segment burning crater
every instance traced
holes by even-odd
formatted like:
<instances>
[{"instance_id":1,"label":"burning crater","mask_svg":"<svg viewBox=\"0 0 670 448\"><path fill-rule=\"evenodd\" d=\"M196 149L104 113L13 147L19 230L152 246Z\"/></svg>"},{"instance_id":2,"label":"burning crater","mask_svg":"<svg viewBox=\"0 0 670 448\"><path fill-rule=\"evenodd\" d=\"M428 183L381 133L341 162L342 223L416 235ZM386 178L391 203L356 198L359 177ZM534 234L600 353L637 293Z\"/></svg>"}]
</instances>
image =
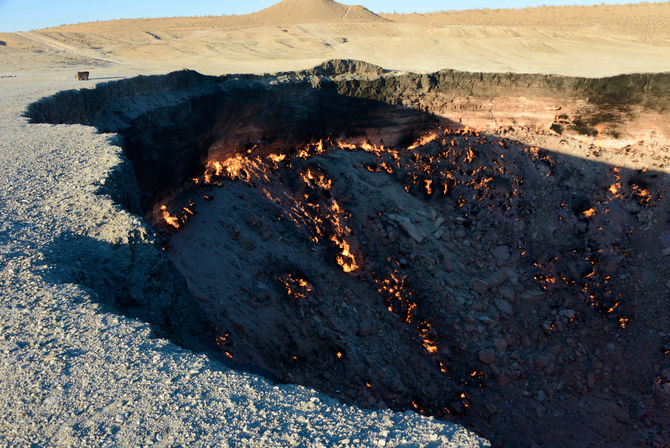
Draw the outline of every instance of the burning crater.
<instances>
[{"instance_id":1,"label":"burning crater","mask_svg":"<svg viewBox=\"0 0 670 448\"><path fill-rule=\"evenodd\" d=\"M495 75L442 72L431 75L391 74L362 62L332 61L309 71L271 76L230 76L211 78L188 72L108 83L91 90L63 92L32 105L27 114L36 122L93 124L105 132L119 132L140 186L142 211L160 237L162 248L186 281L195 305L190 311L204 326L170 329L179 340L189 339L179 332L200 333L200 339L228 362L281 381L305 384L364 407L407 409L463 423L503 446L546 446L659 444L669 439L670 333L668 306L670 235L667 200L667 106L668 76L636 75L599 80L527 75Z\"/></svg>"}]
</instances>

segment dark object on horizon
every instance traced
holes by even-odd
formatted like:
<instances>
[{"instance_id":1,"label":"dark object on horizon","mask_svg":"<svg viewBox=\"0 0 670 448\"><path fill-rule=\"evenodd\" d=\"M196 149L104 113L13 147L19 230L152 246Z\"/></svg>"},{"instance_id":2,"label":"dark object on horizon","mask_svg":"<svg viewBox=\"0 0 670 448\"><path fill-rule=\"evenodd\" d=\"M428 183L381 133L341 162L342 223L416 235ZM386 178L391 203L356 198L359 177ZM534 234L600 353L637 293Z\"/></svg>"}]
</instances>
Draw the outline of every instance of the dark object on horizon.
<instances>
[{"instance_id":1,"label":"dark object on horizon","mask_svg":"<svg viewBox=\"0 0 670 448\"><path fill-rule=\"evenodd\" d=\"M75 79L81 81L85 81L89 80L89 72L87 71L83 72L77 72L76 76L75 74Z\"/></svg>"}]
</instances>

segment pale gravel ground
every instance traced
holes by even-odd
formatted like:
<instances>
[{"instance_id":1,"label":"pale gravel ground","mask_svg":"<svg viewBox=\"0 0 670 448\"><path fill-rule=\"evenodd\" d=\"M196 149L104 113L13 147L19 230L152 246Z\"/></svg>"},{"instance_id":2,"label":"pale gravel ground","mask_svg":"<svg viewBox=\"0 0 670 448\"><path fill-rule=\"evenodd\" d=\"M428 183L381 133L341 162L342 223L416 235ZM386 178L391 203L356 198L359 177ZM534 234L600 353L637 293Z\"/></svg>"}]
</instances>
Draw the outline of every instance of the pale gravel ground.
<instances>
[{"instance_id":1,"label":"pale gravel ground","mask_svg":"<svg viewBox=\"0 0 670 448\"><path fill-rule=\"evenodd\" d=\"M149 324L121 316L99 303L81 286L60 281L59 256L68 260L70 270L95 269L88 262L90 255L48 253L54 242L82 238L120 252L125 264L143 274L151 266L164 264L155 248L128 254L128 240L151 241L150 229L139 217L129 214L107 196L96 193L108 172L125 164L121 149L113 144L115 139L86 126L31 124L22 115L29 103L62 89L79 87L69 70L0 80L0 446L321 446L488 446L487 442L461 427L414 414L355 409L302 386L275 385L260 377L235 371L165 340L152 338Z\"/></svg>"}]
</instances>

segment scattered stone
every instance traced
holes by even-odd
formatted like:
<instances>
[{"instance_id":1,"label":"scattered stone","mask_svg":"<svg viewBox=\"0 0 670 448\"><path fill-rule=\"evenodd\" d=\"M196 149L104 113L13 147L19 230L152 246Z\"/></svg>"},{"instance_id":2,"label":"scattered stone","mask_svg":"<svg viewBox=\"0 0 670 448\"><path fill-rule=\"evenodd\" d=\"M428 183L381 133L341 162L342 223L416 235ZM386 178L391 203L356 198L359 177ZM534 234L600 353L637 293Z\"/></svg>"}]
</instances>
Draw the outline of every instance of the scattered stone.
<instances>
[{"instance_id":1,"label":"scattered stone","mask_svg":"<svg viewBox=\"0 0 670 448\"><path fill-rule=\"evenodd\" d=\"M497 246L492 252L493 256L499 261L503 262L507 260L509 257L509 250L508 246L504 245L500 245L502 246Z\"/></svg>"},{"instance_id":2,"label":"scattered stone","mask_svg":"<svg viewBox=\"0 0 670 448\"><path fill-rule=\"evenodd\" d=\"M505 317L511 317L513 314L513 309L510 303L503 299L496 299L495 302L496 307L502 312Z\"/></svg>"},{"instance_id":3,"label":"scattered stone","mask_svg":"<svg viewBox=\"0 0 670 448\"><path fill-rule=\"evenodd\" d=\"M371 326L367 325L364 323L363 323L360 328L357 332L357 335L363 337L370 335L372 333L372 329Z\"/></svg>"},{"instance_id":4,"label":"scattered stone","mask_svg":"<svg viewBox=\"0 0 670 448\"><path fill-rule=\"evenodd\" d=\"M420 243L426 238L426 234L418 227L411 222L409 218L403 216L393 215L389 215L390 218L397 222L404 231L413 239L418 243Z\"/></svg>"},{"instance_id":5,"label":"scattered stone","mask_svg":"<svg viewBox=\"0 0 670 448\"><path fill-rule=\"evenodd\" d=\"M551 360L548 356L544 355L543 355L536 357L534 361L535 367L539 369L543 369L547 367L549 364Z\"/></svg>"},{"instance_id":6,"label":"scattered stone","mask_svg":"<svg viewBox=\"0 0 670 448\"><path fill-rule=\"evenodd\" d=\"M488 281L491 287L497 286L502 284L509 279L506 271L502 270L493 273L489 276Z\"/></svg>"},{"instance_id":7,"label":"scattered stone","mask_svg":"<svg viewBox=\"0 0 670 448\"><path fill-rule=\"evenodd\" d=\"M535 301L540 299L544 297L545 293L538 290L529 290L524 292L520 296L522 300L529 301Z\"/></svg>"},{"instance_id":8,"label":"scattered stone","mask_svg":"<svg viewBox=\"0 0 670 448\"><path fill-rule=\"evenodd\" d=\"M508 301L514 300L516 297L516 292L511 288L501 288L500 293L502 298Z\"/></svg>"},{"instance_id":9,"label":"scattered stone","mask_svg":"<svg viewBox=\"0 0 670 448\"><path fill-rule=\"evenodd\" d=\"M595 374L592 372L590 372L587 376L586 381L587 379L587 385L589 388L593 388L595 384Z\"/></svg>"},{"instance_id":10,"label":"scattered stone","mask_svg":"<svg viewBox=\"0 0 670 448\"><path fill-rule=\"evenodd\" d=\"M478 356L481 361L486 364L491 364L496 361L495 360L495 355L493 351L489 349L484 349L479 352Z\"/></svg>"},{"instance_id":11,"label":"scattered stone","mask_svg":"<svg viewBox=\"0 0 670 448\"><path fill-rule=\"evenodd\" d=\"M250 240L246 238L241 238L240 241L240 247L244 249L244 250L251 251L255 249L256 247L254 243Z\"/></svg>"},{"instance_id":12,"label":"scattered stone","mask_svg":"<svg viewBox=\"0 0 670 448\"><path fill-rule=\"evenodd\" d=\"M260 235L263 241L267 241L273 236L273 232L268 228L266 228L261 231Z\"/></svg>"},{"instance_id":13,"label":"scattered stone","mask_svg":"<svg viewBox=\"0 0 670 448\"><path fill-rule=\"evenodd\" d=\"M604 273L611 274L615 273L617 271L619 264L619 260L617 256L613 255L610 255L603 258L599 265L600 268Z\"/></svg>"},{"instance_id":14,"label":"scattered stone","mask_svg":"<svg viewBox=\"0 0 670 448\"><path fill-rule=\"evenodd\" d=\"M507 341L503 338L496 338L494 341L494 345L496 349L497 350L502 353L506 352L507 345Z\"/></svg>"},{"instance_id":15,"label":"scattered stone","mask_svg":"<svg viewBox=\"0 0 670 448\"><path fill-rule=\"evenodd\" d=\"M498 386L503 387L504 387L509 384L510 380L510 376L504 371L500 371L497 375L496 380Z\"/></svg>"},{"instance_id":16,"label":"scattered stone","mask_svg":"<svg viewBox=\"0 0 670 448\"><path fill-rule=\"evenodd\" d=\"M579 235L586 233L587 229L588 229L588 225L586 222L580 221L575 224L574 228L574 232Z\"/></svg>"},{"instance_id":17,"label":"scattered stone","mask_svg":"<svg viewBox=\"0 0 670 448\"><path fill-rule=\"evenodd\" d=\"M518 272L512 267L503 267L501 270L509 281L514 285L518 284Z\"/></svg>"},{"instance_id":18,"label":"scattered stone","mask_svg":"<svg viewBox=\"0 0 670 448\"><path fill-rule=\"evenodd\" d=\"M575 311L571 309L564 309L559 312L559 316L560 316L567 320L572 320L575 316Z\"/></svg>"},{"instance_id":19,"label":"scattered stone","mask_svg":"<svg viewBox=\"0 0 670 448\"><path fill-rule=\"evenodd\" d=\"M462 415L465 411L465 407L462 402L458 401L453 401L449 403L449 408L454 415Z\"/></svg>"},{"instance_id":20,"label":"scattered stone","mask_svg":"<svg viewBox=\"0 0 670 448\"><path fill-rule=\"evenodd\" d=\"M485 315L483 316L478 317L478 320L483 323L488 325L492 325L496 323L496 321L490 317Z\"/></svg>"},{"instance_id":21,"label":"scattered stone","mask_svg":"<svg viewBox=\"0 0 670 448\"><path fill-rule=\"evenodd\" d=\"M629 201L625 201L623 205L625 210L632 214L636 214L640 212L641 208L641 207L636 201L630 200Z\"/></svg>"},{"instance_id":22,"label":"scattered stone","mask_svg":"<svg viewBox=\"0 0 670 448\"><path fill-rule=\"evenodd\" d=\"M488 281L480 279L475 279L471 281L470 286L472 290L480 294L481 294L489 290L491 286L488 282Z\"/></svg>"}]
</instances>

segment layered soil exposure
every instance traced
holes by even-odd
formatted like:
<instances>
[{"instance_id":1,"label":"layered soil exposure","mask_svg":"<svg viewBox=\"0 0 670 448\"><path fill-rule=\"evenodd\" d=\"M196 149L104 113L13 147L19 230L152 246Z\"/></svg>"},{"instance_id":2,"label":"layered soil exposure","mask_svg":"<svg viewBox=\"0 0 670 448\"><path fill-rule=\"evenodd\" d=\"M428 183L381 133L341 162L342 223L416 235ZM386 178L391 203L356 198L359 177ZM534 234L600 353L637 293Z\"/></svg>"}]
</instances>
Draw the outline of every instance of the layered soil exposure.
<instances>
[{"instance_id":1,"label":"layered soil exposure","mask_svg":"<svg viewBox=\"0 0 670 448\"><path fill-rule=\"evenodd\" d=\"M276 379L316 387L344 401L366 407L407 409L463 423L501 446L663 446L670 438L670 329L668 307L670 232L667 199L668 75L630 75L600 80L552 76L442 72L429 75L395 74L358 61L332 61L308 71L264 76L240 75L211 78L190 71L107 83L90 90L63 92L32 105L27 114L36 122L89 124L120 135L141 189L141 210L160 236L168 257L181 272L198 304L188 325L169 328L179 340L197 337L229 362ZM151 313L154 325L166 327L168 309ZM150 296L138 301L152 307Z\"/></svg>"}]
</instances>

